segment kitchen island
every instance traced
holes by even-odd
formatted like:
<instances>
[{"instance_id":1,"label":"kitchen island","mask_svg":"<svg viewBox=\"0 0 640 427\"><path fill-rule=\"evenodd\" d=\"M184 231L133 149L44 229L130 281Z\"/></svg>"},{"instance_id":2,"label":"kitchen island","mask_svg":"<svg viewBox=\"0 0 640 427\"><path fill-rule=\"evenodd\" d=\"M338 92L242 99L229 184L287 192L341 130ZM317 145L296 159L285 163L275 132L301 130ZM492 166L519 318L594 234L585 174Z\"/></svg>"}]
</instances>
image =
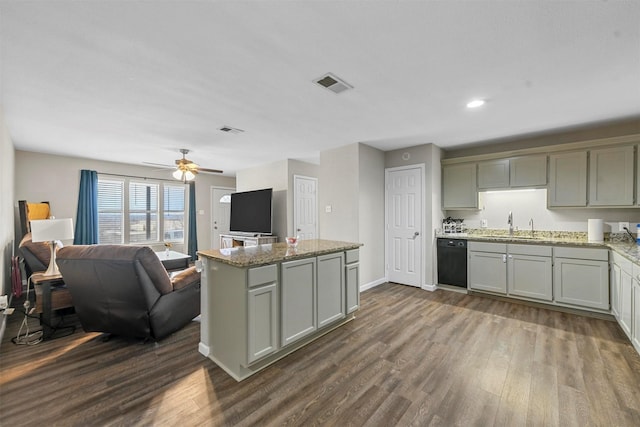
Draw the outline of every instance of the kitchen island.
<instances>
[{"instance_id":1,"label":"kitchen island","mask_svg":"<svg viewBox=\"0 0 640 427\"><path fill-rule=\"evenodd\" d=\"M198 255L203 264L201 295L201 336L199 352L213 361L237 381L241 381L312 341L351 320L359 306L359 243L324 240L303 240L294 249L283 242L258 246L199 251Z\"/></svg>"}]
</instances>

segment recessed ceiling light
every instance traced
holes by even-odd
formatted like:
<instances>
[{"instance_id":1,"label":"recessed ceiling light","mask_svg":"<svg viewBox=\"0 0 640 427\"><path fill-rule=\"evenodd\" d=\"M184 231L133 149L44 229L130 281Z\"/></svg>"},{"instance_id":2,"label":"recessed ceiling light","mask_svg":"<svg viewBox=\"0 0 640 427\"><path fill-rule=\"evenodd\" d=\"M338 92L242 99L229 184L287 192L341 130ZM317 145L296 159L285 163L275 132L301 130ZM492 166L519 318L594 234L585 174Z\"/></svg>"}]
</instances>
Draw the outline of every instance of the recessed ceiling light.
<instances>
[{"instance_id":1,"label":"recessed ceiling light","mask_svg":"<svg viewBox=\"0 0 640 427\"><path fill-rule=\"evenodd\" d=\"M485 101L480 99L476 99L467 103L467 108L477 108L485 104Z\"/></svg>"}]
</instances>

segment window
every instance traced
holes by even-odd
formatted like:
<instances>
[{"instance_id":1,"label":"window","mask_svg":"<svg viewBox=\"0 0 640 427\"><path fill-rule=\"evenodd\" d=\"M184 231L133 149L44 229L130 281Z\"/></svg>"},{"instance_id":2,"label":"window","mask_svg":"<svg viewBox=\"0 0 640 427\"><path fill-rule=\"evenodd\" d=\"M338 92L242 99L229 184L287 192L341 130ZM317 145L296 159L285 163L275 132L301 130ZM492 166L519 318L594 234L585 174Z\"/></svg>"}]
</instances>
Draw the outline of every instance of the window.
<instances>
[{"instance_id":1,"label":"window","mask_svg":"<svg viewBox=\"0 0 640 427\"><path fill-rule=\"evenodd\" d=\"M186 185L153 180L142 180L128 177L116 178L105 175L98 177L98 197L99 237L98 244L147 244L165 242L184 243L185 228Z\"/></svg>"}]
</instances>

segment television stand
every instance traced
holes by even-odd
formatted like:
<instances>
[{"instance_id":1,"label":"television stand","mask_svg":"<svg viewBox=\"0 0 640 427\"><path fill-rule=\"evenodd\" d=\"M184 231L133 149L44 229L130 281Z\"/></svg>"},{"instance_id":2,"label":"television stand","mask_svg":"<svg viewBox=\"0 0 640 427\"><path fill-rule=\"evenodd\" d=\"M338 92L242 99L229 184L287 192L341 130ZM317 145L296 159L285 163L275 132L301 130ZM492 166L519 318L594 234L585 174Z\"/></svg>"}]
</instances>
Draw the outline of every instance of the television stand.
<instances>
[{"instance_id":1,"label":"television stand","mask_svg":"<svg viewBox=\"0 0 640 427\"><path fill-rule=\"evenodd\" d=\"M279 237L275 236L269 236L232 234L220 234L220 248L230 248L240 246L255 246L265 244L277 243Z\"/></svg>"}]
</instances>

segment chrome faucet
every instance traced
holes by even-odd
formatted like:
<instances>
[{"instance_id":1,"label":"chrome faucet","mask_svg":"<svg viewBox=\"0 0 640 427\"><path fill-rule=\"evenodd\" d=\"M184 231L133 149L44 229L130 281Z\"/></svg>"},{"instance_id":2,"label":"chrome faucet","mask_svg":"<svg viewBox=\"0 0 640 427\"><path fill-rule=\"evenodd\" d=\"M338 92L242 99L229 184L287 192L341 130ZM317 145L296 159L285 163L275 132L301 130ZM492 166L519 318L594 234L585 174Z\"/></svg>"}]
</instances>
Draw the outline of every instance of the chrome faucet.
<instances>
[{"instance_id":1,"label":"chrome faucet","mask_svg":"<svg viewBox=\"0 0 640 427\"><path fill-rule=\"evenodd\" d=\"M513 224L513 215L511 211L510 210L508 217L509 231L509 235L512 236L513 236L513 229L514 231Z\"/></svg>"},{"instance_id":2,"label":"chrome faucet","mask_svg":"<svg viewBox=\"0 0 640 427\"><path fill-rule=\"evenodd\" d=\"M535 236L534 235L534 223L533 218L530 218L529 224L531 227L531 237Z\"/></svg>"}]
</instances>

